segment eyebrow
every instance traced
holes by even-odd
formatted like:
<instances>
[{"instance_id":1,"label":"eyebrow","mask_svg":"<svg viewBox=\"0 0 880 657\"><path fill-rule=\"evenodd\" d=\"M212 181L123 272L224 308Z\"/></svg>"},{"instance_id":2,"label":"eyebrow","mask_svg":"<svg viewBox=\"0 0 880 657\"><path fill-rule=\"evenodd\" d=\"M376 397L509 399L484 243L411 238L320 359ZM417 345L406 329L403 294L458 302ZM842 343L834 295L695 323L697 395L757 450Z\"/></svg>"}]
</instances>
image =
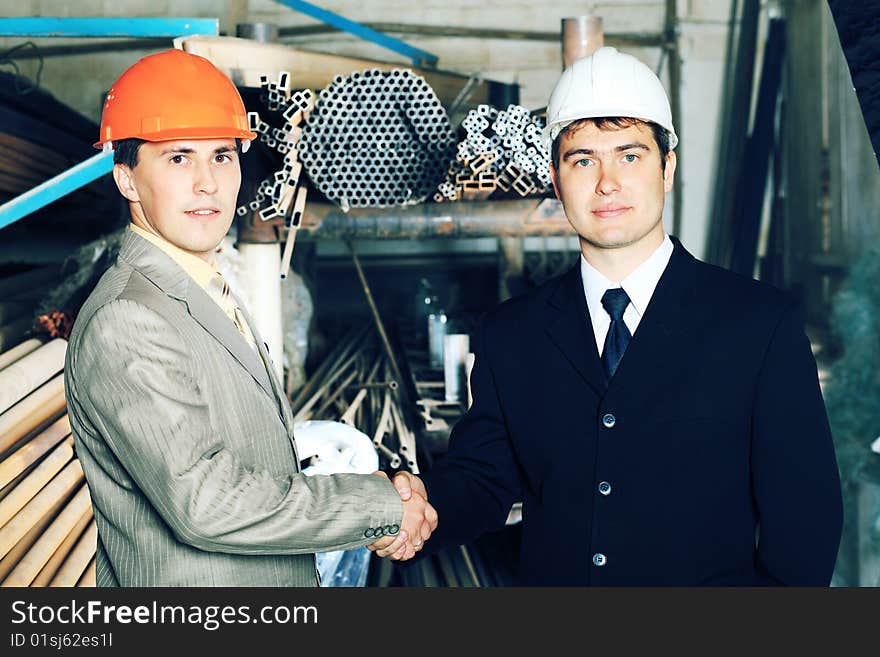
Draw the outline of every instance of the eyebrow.
<instances>
[{"instance_id":1,"label":"eyebrow","mask_svg":"<svg viewBox=\"0 0 880 657\"><path fill-rule=\"evenodd\" d=\"M627 144L621 145L614 148L614 152L621 152L634 149L638 149L647 151L650 150L646 144L641 142L634 142ZM567 160L571 157L578 155L592 155L596 154L596 151L592 149L582 148L568 150L563 156L563 161Z\"/></svg>"},{"instance_id":2,"label":"eyebrow","mask_svg":"<svg viewBox=\"0 0 880 657\"><path fill-rule=\"evenodd\" d=\"M162 151L161 155L164 155L172 153L191 154L197 153L195 149L188 147L171 147ZM219 154L231 152L236 150L236 148L232 146L222 146L214 149L213 154Z\"/></svg>"}]
</instances>

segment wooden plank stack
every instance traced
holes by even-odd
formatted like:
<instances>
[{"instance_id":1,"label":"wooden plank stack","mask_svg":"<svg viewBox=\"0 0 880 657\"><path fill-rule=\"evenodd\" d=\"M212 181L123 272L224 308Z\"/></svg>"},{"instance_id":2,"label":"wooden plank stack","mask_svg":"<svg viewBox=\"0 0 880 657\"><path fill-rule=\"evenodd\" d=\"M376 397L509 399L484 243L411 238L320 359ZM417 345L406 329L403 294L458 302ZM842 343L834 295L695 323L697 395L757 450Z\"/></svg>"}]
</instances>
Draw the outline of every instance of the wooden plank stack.
<instances>
[{"instance_id":1,"label":"wooden plank stack","mask_svg":"<svg viewBox=\"0 0 880 657\"><path fill-rule=\"evenodd\" d=\"M98 134L98 126L39 87L39 80L32 80L0 70L0 204L7 202L97 153L92 145ZM116 194L108 194L108 187L96 181L56 201L46 208L37 211L39 227L42 231L71 232L71 226L93 230L96 225L103 226L108 219L95 219L94 214L115 213ZM33 224L34 218L28 218L28 224Z\"/></svg>"},{"instance_id":2,"label":"wooden plank stack","mask_svg":"<svg viewBox=\"0 0 880 657\"><path fill-rule=\"evenodd\" d=\"M34 338L0 353L0 587L95 586L95 561L97 534L88 490L80 464L74 453L70 425L66 412L63 383L63 369L67 342L60 338L44 343Z\"/></svg>"}]
</instances>

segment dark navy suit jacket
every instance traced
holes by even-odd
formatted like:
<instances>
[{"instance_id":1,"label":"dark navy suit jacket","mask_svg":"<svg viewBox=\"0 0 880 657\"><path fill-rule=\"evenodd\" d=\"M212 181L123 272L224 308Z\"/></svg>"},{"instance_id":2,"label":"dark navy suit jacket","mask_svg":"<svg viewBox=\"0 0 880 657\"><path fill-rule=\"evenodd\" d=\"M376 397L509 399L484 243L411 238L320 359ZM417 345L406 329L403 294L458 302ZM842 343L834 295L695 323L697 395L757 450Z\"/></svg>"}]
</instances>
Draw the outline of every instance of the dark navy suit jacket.
<instances>
[{"instance_id":1,"label":"dark navy suit jacket","mask_svg":"<svg viewBox=\"0 0 880 657\"><path fill-rule=\"evenodd\" d=\"M475 340L476 359L471 378L474 405L453 430L448 451L423 478L440 524L425 548L468 542L484 531L502 527L513 502L524 502L518 583L525 585L661 586L732 585L829 585L842 529L842 504L838 470L816 368L799 310L785 294L769 286L698 261L674 239L674 251L612 381L604 379L585 299L579 266L523 296L506 302L485 316Z\"/></svg>"}]
</instances>

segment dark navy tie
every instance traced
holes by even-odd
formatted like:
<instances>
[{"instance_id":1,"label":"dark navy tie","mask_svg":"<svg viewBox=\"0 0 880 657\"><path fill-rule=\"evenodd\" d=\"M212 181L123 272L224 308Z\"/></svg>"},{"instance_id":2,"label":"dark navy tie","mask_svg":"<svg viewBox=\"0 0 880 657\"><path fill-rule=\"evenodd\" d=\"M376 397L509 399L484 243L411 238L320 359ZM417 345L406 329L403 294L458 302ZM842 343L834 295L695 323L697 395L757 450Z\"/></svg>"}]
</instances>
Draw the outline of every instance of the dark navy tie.
<instances>
[{"instance_id":1,"label":"dark navy tie","mask_svg":"<svg viewBox=\"0 0 880 657\"><path fill-rule=\"evenodd\" d=\"M612 320L606 336L601 360L606 377L610 381L614 375L621 359L632 337L630 332L623 319L624 312L631 300L622 288L607 289L600 301Z\"/></svg>"}]
</instances>

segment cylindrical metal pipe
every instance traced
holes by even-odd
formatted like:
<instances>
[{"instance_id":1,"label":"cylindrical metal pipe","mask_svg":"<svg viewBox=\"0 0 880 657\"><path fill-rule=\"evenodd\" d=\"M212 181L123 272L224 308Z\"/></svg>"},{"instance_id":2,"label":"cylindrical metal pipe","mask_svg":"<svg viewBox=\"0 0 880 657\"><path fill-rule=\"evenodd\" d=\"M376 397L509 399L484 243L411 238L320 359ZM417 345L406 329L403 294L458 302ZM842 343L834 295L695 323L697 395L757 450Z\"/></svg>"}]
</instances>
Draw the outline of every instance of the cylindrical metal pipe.
<instances>
[{"instance_id":1,"label":"cylindrical metal pipe","mask_svg":"<svg viewBox=\"0 0 880 657\"><path fill-rule=\"evenodd\" d=\"M259 22L255 23L240 23L236 25L236 37L250 39L265 43L274 43L279 41L279 27L275 24Z\"/></svg>"},{"instance_id":2,"label":"cylindrical metal pipe","mask_svg":"<svg viewBox=\"0 0 880 657\"><path fill-rule=\"evenodd\" d=\"M0 371L42 346L43 342L37 338L33 338L23 342L12 348L0 354Z\"/></svg>"},{"instance_id":3,"label":"cylindrical metal pipe","mask_svg":"<svg viewBox=\"0 0 880 657\"><path fill-rule=\"evenodd\" d=\"M0 453L4 452L25 436L45 422L61 413L65 406L65 400L63 374L59 374L20 401L0 416Z\"/></svg>"},{"instance_id":4,"label":"cylindrical metal pipe","mask_svg":"<svg viewBox=\"0 0 880 657\"><path fill-rule=\"evenodd\" d=\"M88 567L96 552L97 530L95 521L93 519L89 526L84 532L51 582L49 586L54 587L74 587L83 573Z\"/></svg>"},{"instance_id":5,"label":"cylindrical metal pipe","mask_svg":"<svg viewBox=\"0 0 880 657\"><path fill-rule=\"evenodd\" d=\"M6 556L13 548L50 509L57 505L59 499L66 499L72 490L77 487L84 477L80 463L76 459L71 462L57 475L11 519L0 529L0 556Z\"/></svg>"},{"instance_id":6,"label":"cylindrical metal pipe","mask_svg":"<svg viewBox=\"0 0 880 657\"><path fill-rule=\"evenodd\" d=\"M68 464L73 457L73 438L69 436L63 443L59 445L45 458L41 461L37 467L14 485L12 489L0 502L0 526L2 526L12 518L49 482Z\"/></svg>"},{"instance_id":7,"label":"cylindrical metal pipe","mask_svg":"<svg viewBox=\"0 0 880 657\"><path fill-rule=\"evenodd\" d=\"M48 586L50 582L66 559L73 547L78 541L86 527L92 522L93 516L93 510L90 505L82 515L77 523L58 548L31 583L30 587L43 587Z\"/></svg>"},{"instance_id":8,"label":"cylindrical metal pipe","mask_svg":"<svg viewBox=\"0 0 880 657\"><path fill-rule=\"evenodd\" d=\"M551 205L545 208L540 199L530 199L500 200L489 204L457 202L455 214L442 214L431 204L405 206L392 211L367 208L352 210L346 214L330 206L317 204L310 205L309 212L297 239L434 239L512 236L575 236L573 230L561 211L561 206Z\"/></svg>"},{"instance_id":9,"label":"cylindrical metal pipe","mask_svg":"<svg viewBox=\"0 0 880 657\"><path fill-rule=\"evenodd\" d=\"M69 417L65 415L45 429L38 435L14 452L0 461L0 490L15 479L32 465L43 458L46 453L71 433ZM4 503L0 499L0 506Z\"/></svg>"},{"instance_id":10,"label":"cylindrical metal pipe","mask_svg":"<svg viewBox=\"0 0 880 657\"><path fill-rule=\"evenodd\" d=\"M65 340L58 338L44 345L6 368L0 375L0 413L4 412L17 402L32 392L58 372L63 369L67 343Z\"/></svg>"},{"instance_id":11,"label":"cylindrical metal pipe","mask_svg":"<svg viewBox=\"0 0 880 657\"><path fill-rule=\"evenodd\" d=\"M603 21L601 17L590 15L584 15L576 17L562 18L561 23L562 49L563 68L568 68L575 60L589 55L604 45Z\"/></svg>"},{"instance_id":12,"label":"cylindrical metal pipe","mask_svg":"<svg viewBox=\"0 0 880 657\"><path fill-rule=\"evenodd\" d=\"M0 583L4 580L9 573L36 542L64 504L67 497L57 497L30 528L0 560Z\"/></svg>"},{"instance_id":13,"label":"cylindrical metal pipe","mask_svg":"<svg viewBox=\"0 0 880 657\"><path fill-rule=\"evenodd\" d=\"M77 587L96 587L96 558L93 558L83 575L77 583Z\"/></svg>"},{"instance_id":14,"label":"cylindrical metal pipe","mask_svg":"<svg viewBox=\"0 0 880 657\"><path fill-rule=\"evenodd\" d=\"M469 351L469 334L446 334L443 339L443 352L445 401L450 402L460 402L465 392L466 384L466 358Z\"/></svg>"},{"instance_id":15,"label":"cylindrical metal pipe","mask_svg":"<svg viewBox=\"0 0 880 657\"><path fill-rule=\"evenodd\" d=\"M2 586L7 587L15 586L20 587L29 585L76 525L83 514L90 506L90 497L87 485L83 484L75 495L48 527L36 542L3 581ZM85 563L79 574L85 569Z\"/></svg>"},{"instance_id":16,"label":"cylindrical metal pipe","mask_svg":"<svg viewBox=\"0 0 880 657\"><path fill-rule=\"evenodd\" d=\"M262 244L241 243L238 248L242 258L242 270L241 283L244 288L243 292L251 303L251 307L247 308L263 338L269 346L269 350L277 375L282 378L283 324L281 310L281 280L278 274L281 262L278 243Z\"/></svg>"}]
</instances>

